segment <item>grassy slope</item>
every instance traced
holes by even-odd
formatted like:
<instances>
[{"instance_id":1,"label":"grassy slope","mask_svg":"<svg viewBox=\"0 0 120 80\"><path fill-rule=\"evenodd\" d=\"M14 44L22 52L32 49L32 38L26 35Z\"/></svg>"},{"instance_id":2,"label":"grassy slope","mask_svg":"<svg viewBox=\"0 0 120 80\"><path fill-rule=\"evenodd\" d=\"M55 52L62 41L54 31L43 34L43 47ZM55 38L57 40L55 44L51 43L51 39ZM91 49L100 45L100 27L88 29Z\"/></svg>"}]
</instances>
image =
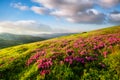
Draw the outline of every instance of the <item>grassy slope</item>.
<instances>
[{"instance_id":1,"label":"grassy slope","mask_svg":"<svg viewBox=\"0 0 120 80\"><path fill-rule=\"evenodd\" d=\"M99 79L103 80L106 79L110 79L112 78L114 80L120 79L118 76L120 76L120 66L119 68L120 62L120 44L117 44L113 45L113 48L111 52L113 54L109 54L107 58L104 58L100 56L100 60L109 68L101 69L99 71L98 67L93 67L95 68L90 67L93 65L96 65L97 62L92 62L87 64L85 68L82 66L74 67L70 68L72 67L69 65L54 65L51 69L51 74L44 76L40 76L39 72L41 71L39 69L38 71L37 63L31 64L30 66L26 66L25 64L28 59L29 59L31 55L33 55L37 52L36 49L45 50L47 54L46 53L45 57L49 57L54 54L53 53L53 52L64 53L62 54L66 53L64 49L62 47L61 49L61 44L66 41L67 41L67 46L65 47L70 47L70 49L72 48L72 44L78 39L81 37L87 39L85 38L90 38L94 36L98 36L102 35L113 34L118 33L120 30L120 26L116 26L118 27L113 27L89 32L80 34L76 34L68 36L64 36L59 38L52 39L44 41L32 43L30 44L26 44L18 46L7 48L0 50L0 79L11 80L18 80L18 79L22 80L26 80L31 79L31 80L42 79L49 79L47 78L54 80L54 79L61 80L59 79L65 80L74 79L78 80L79 79L91 79L91 80L95 79ZM82 72L78 75L75 74L79 72L76 72L71 70L77 70ZM71 69L74 68L79 68L77 67L81 67L82 70L76 69ZM61 58L66 57L66 55L65 55ZM56 62L60 60L55 61ZM93 52L95 52L94 50ZM109 69L111 70L108 70ZM116 72L117 71L119 72ZM74 76L76 77L73 77Z\"/></svg>"}]
</instances>

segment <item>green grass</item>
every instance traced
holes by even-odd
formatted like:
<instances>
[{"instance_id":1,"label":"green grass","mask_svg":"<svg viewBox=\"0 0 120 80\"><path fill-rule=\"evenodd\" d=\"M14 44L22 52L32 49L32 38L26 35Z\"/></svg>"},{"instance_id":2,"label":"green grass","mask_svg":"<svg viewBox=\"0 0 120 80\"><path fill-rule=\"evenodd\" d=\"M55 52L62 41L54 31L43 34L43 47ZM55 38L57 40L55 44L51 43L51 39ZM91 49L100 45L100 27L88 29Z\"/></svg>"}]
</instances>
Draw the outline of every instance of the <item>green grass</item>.
<instances>
[{"instance_id":1,"label":"green grass","mask_svg":"<svg viewBox=\"0 0 120 80\"><path fill-rule=\"evenodd\" d=\"M115 26L113 27L107 28L94 31L86 32L87 33L74 34L69 36L65 36L47 40L38 42L31 43L29 44L25 44L17 46L7 48L3 49L0 50L0 80L119 80L120 78L120 43L114 44L112 48L112 51L111 49L109 50L105 48L95 51L90 48L91 49L87 51L94 54L96 52L100 54L98 58L98 61L89 62L85 65L83 66L80 64L75 63L75 66L72 66L68 64L58 64L60 60L63 60L67 55L63 53L66 53L66 48L73 49L75 52L75 56L79 55L77 54L77 50L79 49L73 48L73 46L74 42L80 38L84 38L85 40L90 38L98 36L111 34L115 34L119 33L120 29L120 26ZM40 75L40 70L39 70L36 62L32 63L29 67L25 65L27 60L32 56L36 54L36 49L44 50L46 51L46 55L42 57L41 57L38 59L47 58L53 56L53 52L56 52L60 54L57 58L53 63L54 63L52 67L50 67L51 72L50 73L43 76ZM101 55L104 50L110 51L106 59ZM99 68L98 62L102 62L107 66L104 68ZM66 42L67 40L67 43L64 47L63 43ZM117 37L120 38L120 36ZM88 54L91 55L93 54Z\"/></svg>"}]
</instances>

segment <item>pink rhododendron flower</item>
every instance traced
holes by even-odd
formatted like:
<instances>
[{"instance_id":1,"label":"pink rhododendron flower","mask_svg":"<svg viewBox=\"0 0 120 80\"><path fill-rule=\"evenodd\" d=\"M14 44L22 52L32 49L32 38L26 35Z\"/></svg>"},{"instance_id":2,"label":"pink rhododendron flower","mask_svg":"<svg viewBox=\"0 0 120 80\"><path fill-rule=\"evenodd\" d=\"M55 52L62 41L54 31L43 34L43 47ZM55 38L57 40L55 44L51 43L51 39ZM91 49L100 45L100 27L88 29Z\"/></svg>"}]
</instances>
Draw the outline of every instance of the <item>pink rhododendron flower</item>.
<instances>
[{"instance_id":1,"label":"pink rhododendron flower","mask_svg":"<svg viewBox=\"0 0 120 80\"><path fill-rule=\"evenodd\" d=\"M109 52L104 51L106 52L103 52L104 57L106 58L108 53Z\"/></svg>"}]
</instances>

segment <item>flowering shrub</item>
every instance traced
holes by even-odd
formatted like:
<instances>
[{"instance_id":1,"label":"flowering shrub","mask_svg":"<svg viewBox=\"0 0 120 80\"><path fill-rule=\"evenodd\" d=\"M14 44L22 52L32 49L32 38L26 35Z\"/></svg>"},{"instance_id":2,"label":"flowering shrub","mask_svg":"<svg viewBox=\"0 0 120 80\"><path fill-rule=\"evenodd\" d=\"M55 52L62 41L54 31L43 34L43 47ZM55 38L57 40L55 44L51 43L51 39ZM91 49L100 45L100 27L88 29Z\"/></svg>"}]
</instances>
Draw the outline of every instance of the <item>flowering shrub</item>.
<instances>
[{"instance_id":1,"label":"flowering shrub","mask_svg":"<svg viewBox=\"0 0 120 80\"><path fill-rule=\"evenodd\" d=\"M120 26L117 27L103 30L99 30L91 32L80 34L76 34L69 36L64 36L60 38L57 38L40 42L36 42L31 44L17 46L4 49L0 49L0 80L120 80ZM27 49L27 51L25 50L23 49Z\"/></svg>"},{"instance_id":2,"label":"flowering shrub","mask_svg":"<svg viewBox=\"0 0 120 80\"><path fill-rule=\"evenodd\" d=\"M40 72L40 76L41 75L49 74L50 72L50 70L43 70Z\"/></svg>"},{"instance_id":3,"label":"flowering shrub","mask_svg":"<svg viewBox=\"0 0 120 80\"><path fill-rule=\"evenodd\" d=\"M38 65L38 69L45 69L50 68L51 65L52 67L52 59L42 59L41 61L41 59L37 61Z\"/></svg>"},{"instance_id":4,"label":"flowering shrub","mask_svg":"<svg viewBox=\"0 0 120 80\"><path fill-rule=\"evenodd\" d=\"M71 56L69 56L65 58L64 61L69 63L70 64L74 63L73 62L73 57Z\"/></svg>"},{"instance_id":5,"label":"flowering shrub","mask_svg":"<svg viewBox=\"0 0 120 80\"><path fill-rule=\"evenodd\" d=\"M49 74L50 70L49 69L52 65L53 63L51 58L49 59L43 59L37 60L38 66L39 71L40 69L40 74L42 75Z\"/></svg>"},{"instance_id":6,"label":"flowering shrub","mask_svg":"<svg viewBox=\"0 0 120 80\"><path fill-rule=\"evenodd\" d=\"M37 51L35 55L31 56L27 61L26 64L28 66L32 63L38 60L40 56L44 56L45 55L45 51L38 51L40 52Z\"/></svg>"},{"instance_id":7,"label":"flowering shrub","mask_svg":"<svg viewBox=\"0 0 120 80\"><path fill-rule=\"evenodd\" d=\"M92 66L96 66L96 68L101 69L107 68L106 67L106 65L101 61L105 58L107 58L107 55L111 53L114 46L114 45L118 44L119 46L120 42L120 34L118 33L114 33L116 34L111 34L95 36L90 37L86 38L79 38L75 40L71 41L72 40L66 40L56 41L56 44L49 45L49 51L51 48L51 51L52 55L51 55L46 58L45 55L46 53L47 55L48 51L41 50L43 51L38 50L37 53L32 56L27 60L26 65L28 66L33 63L37 63L38 69L40 71L40 75L50 75L52 71L52 68L54 71L55 66L58 65L62 66L63 65L69 66L69 67L73 72L73 73L77 74L81 73L78 76L82 75L84 71L83 72L83 68L86 69L90 68ZM57 44L58 42L59 44L58 46Z\"/></svg>"}]
</instances>

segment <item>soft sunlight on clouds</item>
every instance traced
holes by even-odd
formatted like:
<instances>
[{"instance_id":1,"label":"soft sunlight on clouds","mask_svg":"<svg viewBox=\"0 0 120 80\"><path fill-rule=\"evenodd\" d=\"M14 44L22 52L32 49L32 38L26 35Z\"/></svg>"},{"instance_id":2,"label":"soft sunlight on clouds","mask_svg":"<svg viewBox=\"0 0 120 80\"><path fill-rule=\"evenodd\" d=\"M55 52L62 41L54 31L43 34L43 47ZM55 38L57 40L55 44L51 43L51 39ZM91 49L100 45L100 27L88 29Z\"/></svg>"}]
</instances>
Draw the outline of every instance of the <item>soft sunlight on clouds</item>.
<instances>
[{"instance_id":1,"label":"soft sunlight on clouds","mask_svg":"<svg viewBox=\"0 0 120 80\"><path fill-rule=\"evenodd\" d=\"M75 32L86 31L100 28L104 28L101 26L107 27L109 24L109 26L116 25L120 25L120 0L2 0L2 1L0 4L0 16L1 14L0 21L0 32L7 32L23 34L46 33L54 33L59 32L57 33L64 32Z\"/></svg>"},{"instance_id":2,"label":"soft sunlight on clouds","mask_svg":"<svg viewBox=\"0 0 120 80\"><path fill-rule=\"evenodd\" d=\"M28 10L30 8L27 6L21 4L23 3L18 2L20 3L11 3L11 6L15 8L17 8L21 10Z\"/></svg>"},{"instance_id":3,"label":"soft sunlight on clouds","mask_svg":"<svg viewBox=\"0 0 120 80\"><path fill-rule=\"evenodd\" d=\"M120 0L31 0L34 2L41 4L43 7L44 8L47 10L47 9L52 11L48 13L48 14L53 16L65 18L67 21L76 23L91 24L102 24L106 22L106 17L108 17L107 15L107 14L102 13L104 12L99 12L99 8L98 11L95 7L94 9L95 5L102 7L105 11L106 8L111 8L119 4L120 4ZM112 13L109 17L111 17L112 20L113 18L113 21L116 21L116 19L118 24L119 17L119 15L118 14L114 15ZM44 11L38 10L36 10L43 14ZM108 14L110 14L109 12ZM117 15L118 17L116 17ZM110 18L107 18L109 19L110 19ZM109 20L108 22L110 22Z\"/></svg>"},{"instance_id":4,"label":"soft sunlight on clouds","mask_svg":"<svg viewBox=\"0 0 120 80\"><path fill-rule=\"evenodd\" d=\"M34 20L22 20L18 21L1 21L0 24L0 33L6 33L21 34L31 34L29 35L38 34L43 34L46 33L44 34L58 33L67 33L76 32L80 32L80 30L76 29L69 29L55 28L51 28L50 26L42 24Z\"/></svg>"},{"instance_id":5,"label":"soft sunlight on clouds","mask_svg":"<svg viewBox=\"0 0 120 80\"><path fill-rule=\"evenodd\" d=\"M31 9L32 11L38 14L47 14L48 13L48 9L43 7L32 6Z\"/></svg>"},{"instance_id":6,"label":"soft sunlight on clouds","mask_svg":"<svg viewBox=\"0 0 120 80\"><path fill-rule=\"evenodd\" d=\"M11 5L15 8L17 8L21 10L27 10L29 9L35 13L44 15L43 14L51 16L54 16L58 18L65 19L67 21L75 23L88 24L99 24L110 23L110 25L113 21L113 23L117 23L117 25L120 21L119 18L119 14L113 14L110 12L114 9L111 9L119 4L120 6L120 0L31 0L31 1L39 4L40 6L33 5L30 7L23 5L20 3L14 3ZM94 6L98 6L100 7L98 8L94 8L96 7ZM101 8L102 8L102 11L99 10L101 9L98 9ZM108 13L104 13L105 10Z\"/></svg>"},{"instance_id":7,"label":"soft sunlight on clouds","mask_svg":"<svg viewBox=\"0 0 120 80\"><path fill-rule=\"evenodd\" d=\"M0 22L0 32L7 32L19 34L27 34L40 33L46 32L47 33L48 32L52 32L52 30L49 26L42 24L39 23L33 20L22 20L20 21L4 21Z\"/></svg>"}]
</instances>

